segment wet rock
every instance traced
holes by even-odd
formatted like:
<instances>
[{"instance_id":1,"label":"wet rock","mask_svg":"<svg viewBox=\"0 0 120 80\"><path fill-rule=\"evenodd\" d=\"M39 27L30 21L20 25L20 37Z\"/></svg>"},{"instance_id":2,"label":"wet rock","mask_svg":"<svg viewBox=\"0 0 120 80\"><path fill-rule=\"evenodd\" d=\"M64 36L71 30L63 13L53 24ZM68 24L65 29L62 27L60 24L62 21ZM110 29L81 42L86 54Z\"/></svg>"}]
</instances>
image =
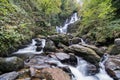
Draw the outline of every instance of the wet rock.
<instances>
[{"instance_id":1,"label":"wet rock","mask_svg":"<svg viewBox=\"0 0 120 80\"><path fill-rule=\"evenodd\" d=\"M0 71L5 72L7 72L17 70L21 68L23 68L24 64L23 60L17 57L8 57L6 58L0 58Z\"/></svg>"},{"instance_id":2,"label":"wet rock","mask_svg":"<svg viewBox=\"0 0 120 80\"><path fill-rule=\"evenodd\" d=\"M81 44L82 46L87 47L95 51L99 56L103 56L104 52L105 54L106 47L102 48L104 47L99 48L93 45L83 44Z\"/></svg>"},{"instance_id":3,"label":"wet rock","mask_svg":"<svg viewBox=\"0 0 120 80\"><path fill-rule=\"evenodd\" d=\"M18 76L19 75L18 72L14 72L16 71L12 72L11 72L0 75L0 80L16 80L16 79Z\"/></svg>"},{"instance_id":4,"label":"wet rock","mask_svg":"<svg viewBox=\"0 0 120 80\"><path fill-rule=\"evenodd\" d=\"M114 42L116 46L120 46L120 38L116 38L118 39L114 39L116 40Z\"/></svg>"},{"instance_id":5,"label":"wet rock","mask_svg":"<svg viewBox=\"0 0 120 80\"><path fill-rule=\"evenodd\" d=\"M70 57L71 56L65 53L59 52L60 53L55 53L51 55L49 55L53 58L61 60L69 59Z\"/></svg>"},{"instance_id":6,"label":"wet rock","mask_svg":"<svg viewBox=\"0 0 120 80\"><path fill-rule=\"evenodd\" d=\"M63 44L67 46L69 45L69 39L73 38L72 35L68 34L69 35L62 34L58 34L60 35L54 35L47 37L54 42L56 46L61 42Z\"/></svg>"},{"instance_id":7,"label":"wet rock","mask_svg":"<svg viewBox=\"0 0 120 80\"><path fill-rule=\"evenodd\" d=\"M41 43L41 39L40 38L36 38L34 39L37 43Z\"/></svg>"},{"instance_id":8,"label":"wet rock","mask_svg":"<svg viewBox=\"0 0 120 80\"><path fill-rule=\"evenodd\" d=\"M112 55L115 55L120 54L120 46L112 45L109 47L107 52Z\"/></svg>"},{"instance_id":9,"label":"wet rock","mask_svg":"<svg viewBox=\"0 0 120 80\"><path fill-rule=\"evenodd\" d=\"M89 62L96 64L98 64L98 62L100 59L100 58L96 53L95 51L87 47L86 47L79 45L72 45L70 46L63 51L67 52L74 53L77 55L82 57Z\"/></svg>"},{"instance_id":10,"label":"wet rock","mask_svg":"<svg viewBox=\"0 0 120 80\"><path fill-rule=\"evenodd\" d=\"M62 49L67 47L67 46L61 43L59 43L57 47L58 48L62 48Z\"/></svg>"},{"instance_id":11,"label":"wet rock","mask_svg":"<svg viewBox=\"0 0 120 80\"><path fill-rule=\"evenodd\" d=\"M71 80L69 75L62 70L58 68L47 68L43 69L39 71L37 71L36 75L34 77L36 78L48 80Z\"/></svg>"},{"instance_id":12,"label":"wet rock","mask_svg":"<svg viewBox=\"0 0 120 80\"><path fill-rule=\"evenodd\" d=\"M19 77L18 75L17 80L31 80L30 75L30 70L28 69L23 69L18 72L19 73Z\"/></svg>"},{"instance_id":13,"label":"wet rock","mask_svg":"<svg viewBox=\"0 0 120 80\"><path fill-rule=\"evenodd\" d=\"M42 42L38 42L40 43L36 43L35 46L41 46L42 44Z\"/></svg>"},{"instance_id":14,"label":"wet rock","mask_svg":"<svg viewBox=\"0 0 120 80\"><path fill-rule=\"evenodd\" d=\"M61 62L65 64L72 65L73 66L77 66L77 60L76 56L71 53L68 54L70 54L70 58L62 60Z\"/></svg>"},{"instance_id":15,"label":"wet rock","mask_svg":"<svg viewBox=\"0 0 120 80\"><path fill-rule=\"evenodd\" d=\"M115 55L117 56L110 56L107 60L105 64L106 72L107 70L108 74L116 80L119 80L120 78L120 55Z\"/></svg>"},{"instance_id":16,"label":"wet rock","mask_svg":"<svg viewBox=\"0 0 120 80\"><path fill-rule=\"evenodd\" d=\"M98 69L96 68L97 67L91 64L88 64L87 67L87 75L91 76L89 75L95 75L98 71Z\"/></svg>"},{"instance_id":17,"label":"wet rock","mask_svg":"<svg viewBox=\"0 0 120 80\"><path fill-rule=\"evenodd\" d=\"M25 60L35 55L36 54L30 53L24 53L16 54L18 53L14 53L10 56L15 56L20 58L24 60Z\"/></svg>"},{"instance_id":18,"label":"wet rock","mask_svg":"<svg viewBox=\"0 0 120 80\"><path fill-rule=\"evenodd\" d=\"M46 44L44 48L44 51L47 52L52 52L56 51L56 48L54 42L49 39L47 41L46 39Z\"/></svg>"},{"instance_id":19,"label":"wet rock","mask_svg":"<svg viewBox=\"0 0 120 80\"><path fill-rule=\"evenodd\" d=\"M73 44L77 44L81 42L81 39L79 37L75 37L71 39L71 43Z\"/></svg>"},{"instance_id":20,"label":"wet rock","mask_svg":"<svg viewBox=\"0 0 120 80\"><path fill-rule=\"evenodd\" d=\"M41 51L43 48L41 46L37 46L36 51Z\"/></svg>"}]
</instances>

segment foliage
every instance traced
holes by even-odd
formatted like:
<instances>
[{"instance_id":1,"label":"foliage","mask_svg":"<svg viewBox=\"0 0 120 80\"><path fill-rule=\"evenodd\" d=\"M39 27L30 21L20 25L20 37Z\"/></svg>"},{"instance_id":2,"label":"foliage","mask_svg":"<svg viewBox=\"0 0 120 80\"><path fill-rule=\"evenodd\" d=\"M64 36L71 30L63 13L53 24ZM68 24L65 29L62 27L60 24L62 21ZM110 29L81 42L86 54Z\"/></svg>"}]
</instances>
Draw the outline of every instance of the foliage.
<instances>
[{"instance_id":1,"label":"foliage","mask_svg":"<svg viewBox=\"0 0 120 80\"><path fill-rule=\"evenodd\" d=\"M114 12L115 8L113 7L112 6L111 0L103 0L105 1L101 0L86 0L82 8L81 12L82 18L83 18L81 23L83 24L81 25L79 30L79 34L84 35L92 36L93 39L98 41L99 42L106 41L107 38L114 38L119 36L117 35L115 36L114 32L118 32L117 33L119 32L115 30L119 30L119 20L114 21L113 19L114 17Z\"/></svg>"},{"instance_id":2,"label":"foliage","mask_svg":"<svg viewBox=\"0 0 120 80\"><path fill-rule=\"evenodd\" d=\"M34 34L40 34L46 35L55 33L55 26L62 22L64 16L67 17L71 14L72 14L75 9L75 6L72 5L75 3L71 2L74 0L0 0L0 46L0 56L5 55L6 55L12 51L16 50L17 47L21 45L27 40L28 40L34 36ZM62 13L62 17L61 16Z\"/></svg>"}]
</instances>

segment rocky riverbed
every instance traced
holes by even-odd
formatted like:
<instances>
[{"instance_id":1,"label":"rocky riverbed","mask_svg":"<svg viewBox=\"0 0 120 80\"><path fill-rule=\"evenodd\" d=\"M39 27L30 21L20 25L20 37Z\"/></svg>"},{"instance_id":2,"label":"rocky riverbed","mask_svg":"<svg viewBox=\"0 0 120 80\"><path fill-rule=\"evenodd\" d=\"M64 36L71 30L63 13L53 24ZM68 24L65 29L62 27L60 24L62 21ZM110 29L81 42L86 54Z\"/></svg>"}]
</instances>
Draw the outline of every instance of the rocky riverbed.
<instances>
[{"instance_id":1,"label":"rocky riverbed","mask_svg":"<svg viewBox=\"0 0 120 80\"><path fill-rule=\"evenodd\" d=\"M90 76L92 77L100 73L100 67L99 62L101 62L105 60L106 59L105 63L103 64L108 75L115 80L120 80L120 57L119 52L115 54L114 54L113 50L116 49L119 51L120 43L120 39L115 39L115 44L116 48L106 49L107 48L106 46L96 47L95 45L91 45L83 41L81 38L70 35L62 34L57 34L59 35L54 35L46 37L47 38L42 37L36 38L34 40L35 42L30 44L27 48L25 48L20 51L14 53L9 56L11 57L1 58L0 59L0 80L83 80L81 79L72 79L76 77L75 76L70 69L70 66L77 68L79 65L81 68L77 69L86 76ZM108 56L107 58L103 57L102 57L105 53L105 51ZM97 77L99 79L93 79L89 78L92 80L102 80ZM24 52L24 51L22 53L22 50L28 50L28 51ZM28 48L32 49L33 50L29 50L30 49ZM79 70L82 69L84 70Z\"/></svg>"}]
</instances>

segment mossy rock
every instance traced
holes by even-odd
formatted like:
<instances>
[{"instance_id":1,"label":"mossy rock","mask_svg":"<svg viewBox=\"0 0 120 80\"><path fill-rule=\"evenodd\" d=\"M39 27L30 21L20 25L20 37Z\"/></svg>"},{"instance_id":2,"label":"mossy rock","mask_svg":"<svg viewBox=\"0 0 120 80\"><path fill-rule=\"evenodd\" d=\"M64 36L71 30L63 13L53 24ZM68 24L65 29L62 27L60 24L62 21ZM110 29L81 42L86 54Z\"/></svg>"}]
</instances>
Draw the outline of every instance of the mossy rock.
<instances>
[{"instance_id":1,"label":"mossy rock","mask_svg":"<svg viewBox=\"0 0 120 80\"><path fill-rule=\"evenodd\" d=\"M120 54L120 46L112 45L110 46L109 47L107 52L112 55L115 55Z\"/></svg>"}]
</instances>

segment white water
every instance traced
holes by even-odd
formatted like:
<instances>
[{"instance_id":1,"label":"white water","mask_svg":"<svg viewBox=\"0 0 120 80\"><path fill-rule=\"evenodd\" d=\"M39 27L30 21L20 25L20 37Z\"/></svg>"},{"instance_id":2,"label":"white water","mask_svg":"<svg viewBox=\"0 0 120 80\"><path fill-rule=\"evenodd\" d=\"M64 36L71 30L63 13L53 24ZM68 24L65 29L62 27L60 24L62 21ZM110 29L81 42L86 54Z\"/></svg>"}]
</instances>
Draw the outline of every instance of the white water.
<instances>
[{"instance_id":1,"label":"white water","mask_svg":"<svg viewBox=\"0 0 120 80\"><path fill-rule=\"evenodd\" d=\"M68 19L66 21L64 25L65 26L56 26L56 30L58 34L59 33L66 34L67 32L68 25L72 24L79 20L77 14L78 13L74 13L71 17L69 22Z\"/></svg>"},{"instance_id":2,"label":"white water","mask_svg":"<svg viewBox=\"0 0 120 80\"><path fill-rule=\"evenodd\" d=\"M37 46L34 45L37 43L34 39L32 39L32 43L29 45L28 46L28 47L21 49L20 49L16 52L13 54L22 54L26 53L39 54L43 52L43 48L41 51L36 51ZM42 44L41 47L44 48L46 40L45 39L41 39Z\"/></svg>"},{"instance_id":3,"label":"white water","mask_svg":"<svg viewBox=\"0 0 120 80\"><path fill-rule=\"evenodd\" d=\"M77 62L78 60L77 67L74 67L70 65L62 64L59 60L51 59L45 61L46 63L50 63L55 64L59 67L67 67L71 70L72 76L72 80L114 80L106 73L104 64L107 59L107 57L104 59L106 60L104 60L99 63L100 69L99 73L95 74L96 75L89 76L85 73L87 73L87 68L89 67L86 67L90 65L84 60L78 57L77 58Z\"/></svg>"},{"instance_id":4,"label":"white water","mask_svg":"<svg viewBox=\"0 0 120 80\"><path fill-rule=\"evenodd\" d=\"M84 60L83 60L80 59L80 61L78 57L77 61L78 59L78 66L76 68L74 67L69 66L70 69L73 75L73 79L71 80L113 80L107 73L105 70L105 68L104 64L108 57L105 57L105 60L104 60L99 63L100 69L99 73L97 73L97 74L92 76L88 76L85 74L87 70L87 67L88 63Z\"/></svg>"}]
</instances>

